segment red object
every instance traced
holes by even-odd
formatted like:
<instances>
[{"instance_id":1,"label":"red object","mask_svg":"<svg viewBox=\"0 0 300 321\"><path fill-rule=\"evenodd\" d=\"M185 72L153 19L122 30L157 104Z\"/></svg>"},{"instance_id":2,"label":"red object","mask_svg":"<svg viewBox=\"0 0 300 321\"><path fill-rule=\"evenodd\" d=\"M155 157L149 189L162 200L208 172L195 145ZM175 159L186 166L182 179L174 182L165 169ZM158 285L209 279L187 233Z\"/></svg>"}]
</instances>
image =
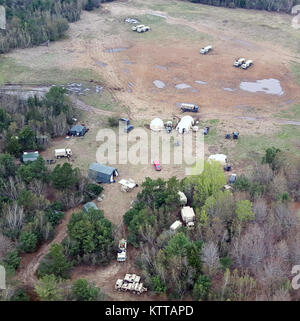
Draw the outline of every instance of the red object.
<instances>
[{"instance_id":1,"label":"red object","mask_svg":"<svg viewBox=\"0 0 300 321\"><path fill-rule=\"evenodd\" d=\"M159 162L154 160L153 163L154 166L156 171L161 171L161 167Z\"/></svg>"}]
</instances>

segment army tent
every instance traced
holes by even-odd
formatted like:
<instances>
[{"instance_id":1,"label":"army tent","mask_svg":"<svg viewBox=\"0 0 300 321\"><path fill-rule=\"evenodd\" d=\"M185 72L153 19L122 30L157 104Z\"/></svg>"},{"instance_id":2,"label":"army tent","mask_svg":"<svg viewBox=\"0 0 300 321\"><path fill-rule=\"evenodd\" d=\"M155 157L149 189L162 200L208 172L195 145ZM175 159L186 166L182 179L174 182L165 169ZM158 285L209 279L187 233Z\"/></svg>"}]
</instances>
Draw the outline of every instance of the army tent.
<instances>
[{"instance_id":1,"label":"army tent","mask_svg":"<svg viewBox=\"0 0 300 321\"><path fill-rule=\"evenodd\" d=\"M98 163L92 163L89 168L89 176L90 178L98 183L111 183L114 181L114 177L119 175L117 169L112 167L103 165Z\"/></svg>"}]
</instances>

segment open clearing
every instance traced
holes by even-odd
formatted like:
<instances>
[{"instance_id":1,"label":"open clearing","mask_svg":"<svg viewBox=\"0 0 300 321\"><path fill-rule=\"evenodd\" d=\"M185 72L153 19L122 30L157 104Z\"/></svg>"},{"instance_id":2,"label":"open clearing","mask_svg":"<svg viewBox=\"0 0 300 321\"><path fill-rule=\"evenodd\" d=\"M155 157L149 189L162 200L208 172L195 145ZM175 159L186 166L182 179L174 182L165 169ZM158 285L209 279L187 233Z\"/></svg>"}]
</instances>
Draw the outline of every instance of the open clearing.
<instances>
[{"instance_id":1,"label":"open clearing","mask_svg":"<svg viewBox=\"0 0 300 321\"><path fill-rule=\"evenodd\" d=\"M84 138L54 139L49 149L41 154L46 158L53 158L53 149L71 147L74 155L72 163L86 173L91 162L95 161L99 144L96 140L97 131L107 126L107 116L122 115L129 117L134 126L143 126L156 116L168 121L180 113L176 103L185 102L200 105L200 126L211 126L210 134L205 138L205 154L216 153L226 153L237 175L250 170L254 162L260 159L264 149L272 145L300 154L300 112L300 50L299 33L290 27L291 17L285 14L229 9L194 4L180 1L162 0L149 1L135 0L106 3L101 10L83 13L80 21L71 24L67 39L52 43L47 47L39 47L15 51L0 58L0 83L27 84L42 86L56 84L65 85L71 82L80 82L87 87L104 86L102 94L89 93L72 97L77 107L83 110L83 122L91 129ZM133 265L138 252L130 247L128 261L122 265L112 262L108 267L79 267L74 270L72 280L84 276L98 285L114 300L136 300L135 296L114 293L113 288L115 280L128 272L139 272ZM140 187L129 193L121 193L119 184L105 185L105 199L97 205L104 210L105 216L126 233L122 224L122 217L134 199ZM117 165L121 178L133 178L140 185L147 176L154 178L184 177L184 167L172 164L162 164L162 172L155 172L151 165ZM48 250L50 245L45 245L36 253L23 257L18 278L31 286L34 280L34 271L39 261ZM241 89L241 83L271 80L267 84L276 84L276 93L269 93L270 88L261 87L262 91L252 92ZM152 31L143 34L132 32L130 24L124 23L125 17L133 17L150 26ZM232 68L233 60L239 56L254 60L254 66L247 70ZM225 141L224 135L236 130L240 132L240 139L236 141ZM209 44L213 45L213 51L207 55L200 55L199 49ZM60 241L65 232L57 232L56 241ZM147 295L140 299L166 299ZM68 217L58 228L64 231Z\"/></svg>"}]
</instances>

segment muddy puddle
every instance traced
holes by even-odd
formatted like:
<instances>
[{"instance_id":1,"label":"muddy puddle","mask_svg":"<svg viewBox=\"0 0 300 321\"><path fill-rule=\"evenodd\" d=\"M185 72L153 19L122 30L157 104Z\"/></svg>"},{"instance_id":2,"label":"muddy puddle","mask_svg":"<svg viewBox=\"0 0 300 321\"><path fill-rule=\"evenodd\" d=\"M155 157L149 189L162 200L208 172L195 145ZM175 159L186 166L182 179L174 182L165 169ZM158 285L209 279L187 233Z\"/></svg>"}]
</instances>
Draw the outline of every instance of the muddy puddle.
<instances>
[{"instance_id":1,"label":"muddy puddle","mask_svg":"<svg viewBox=\"0 0 300 321\"><path fill-rule=\"evenodd\" d=\"M107 65L107 64L101 61L97 61L97 65L101 66L102 67L106 67Z\"/></svg>"},{"instance_id":2,"label":"muddy puddle","mask_svg":"<svg viewBox=\"0 0 300 321\"><path fill-rule=\"evenodd\" d=\"M184 83L181 83L174 86L176 87L174 88L182 90L182 89L186 89L193 88L189 85Z\"/></svg>"},{"instance_id":3,"label":"muddy puddle","mask_svg":"<svg viewBox=\"0 0 300 321\"><path fill-rule=\"evenodd\" d=\"M267 94L279 95L280 96L284 94L279 80L275 79L265 79L261 80L257 80L256 82L241 82L240 85L240 89L246 91L254 93L261 92L263 92Z\"/></svg>"},{"instance_id":4,"label":"muddy puddle","mask_svg":"<svg viewBox=\"0 0 300 321\"><path fill-rule=\"evenodd\" d=\"M154 80L153 83L157 88L161 89L165 88L166 84L165 86L165 83L159 80Z\"/></svg>"},{"instance_id":5,"label":"muddy puddle","mask_svg":"<svg viewBox=\"0 0 300 321\"><path fill-rule=\"evenodd\" d=\"M226 87L227 88L223 88L225 91L232 92L234 91L234 89Z\"/></svg>"},{"instance_id":6,"label":"muddy puddle","mask_svg":"<svg viewBox=\"0 0 300 321\"><path fill-rule=\"evenodd\" d=\"M165 66L159 65L155 65L155 68L165 71L166 71L169 69Z\"/></svg>"},{"instance_id":7,"label":"muddy puddle","mask_svg":"<svg viewBox=\"0 0 300 321\"><path fill-rule=\"evenodd\" d=\"M195 83L202 85L206 85L207 83L207 82L199 80L196 80Z\"/></svg>"},{"instance_id":8,"label":"muddy puddle","mask_svg":"<svg viewBox=\"0 0 300 321\"><path fill-rule=\"evenodd\" d=\"M119 47L121 48L113 48L105 49L104 52L109 53L115 53L124 51L128 49L129 48L125 48Z\"/></svg>"}]
</instances>

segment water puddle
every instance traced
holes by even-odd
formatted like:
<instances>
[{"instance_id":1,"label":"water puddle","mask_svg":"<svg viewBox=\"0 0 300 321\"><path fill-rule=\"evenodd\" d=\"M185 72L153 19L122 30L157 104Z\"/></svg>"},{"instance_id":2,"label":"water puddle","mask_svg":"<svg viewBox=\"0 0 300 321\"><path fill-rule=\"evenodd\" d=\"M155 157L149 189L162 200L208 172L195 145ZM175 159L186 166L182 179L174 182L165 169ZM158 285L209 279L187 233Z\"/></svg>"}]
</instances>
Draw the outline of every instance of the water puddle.
<instances>
[{"instance_id":1,"label":"water puddle","mask_svg":"<svg viewBox=\"0 0 300 321\"><path fill-rule=\"evenodd\" d=\"M186 89L191 88L191 86L187 84L183 83L175 85L175 88L178 89Z\"/></svg>"},{"instance_id":2,"label":"water puddle","mask_svg":"<svg viewBox=\"0 0 300 321\"><path fill-rule=\"evenodd\" d=\"M278 95L280 96L284 94L279 80L275 79L266 79L262 80L258 80L255 82L241 82L240 85L240 89L244 90L245 91L256 93L257 92L263 92L267 94L271 94Z\"/></svg>"},{"instance_id":3,"label":"water puddle","mask_svg":"<svg viewBox=\"0 0 300 321\"><path fill-rule=\"evenodd\" d=\"M97 65L102 66L100 67L105 67L108 65L106 63L99 61L97 61Z\"/></svg>"},{"instance_id":4,"label":"water puddle","mask_svg":"<svg viewBox=\"0 0 300 321\"><path fill-rule=\"evenodd\" d=\"M160 65L155 65L155 68L166 71L168 70L168 68L164 66Z\"/></svg>"},{"instance_id":5,"label":"water puddle","mask_svg":"<svg viewBox=\"0 0 300 321\"><path fill-rule=\"evenodd\" d=\"M161 89L165 88L166 84L165 86L165 83L159 80L155 80L154 82L153 80L153 84L158 88Z\"/></svg>"},{"instance_id":6,"label":"water puddle","mask_svg":"<svg viewBox=\"0 0 300 321\"><path fill-rule=\"evenodd\" d=\"M109 53L114 53L121 52L127 50L127 48L108 48L110 49L105 49L104 52Z\"/></svg>"},{"instance_id":7,"label":"water puddle","mask_svg":"<svg viewBox=\"0 0 300 321\"><path fill-rule=\"evenodd\" d=\"M223 88L225 91L232 92L235 90L231 88Z\"/></svg>"},{"instance_id":8,"label":"water puddle","mask_svg":"<svg viewBox=\"0 0 300 321\"><path fill-rule=\"evenodd\" d=\"M207 84L207 82L199 80L196 80L195 83L202 85L203 85Z\"/></svg>"}]
</instances>

